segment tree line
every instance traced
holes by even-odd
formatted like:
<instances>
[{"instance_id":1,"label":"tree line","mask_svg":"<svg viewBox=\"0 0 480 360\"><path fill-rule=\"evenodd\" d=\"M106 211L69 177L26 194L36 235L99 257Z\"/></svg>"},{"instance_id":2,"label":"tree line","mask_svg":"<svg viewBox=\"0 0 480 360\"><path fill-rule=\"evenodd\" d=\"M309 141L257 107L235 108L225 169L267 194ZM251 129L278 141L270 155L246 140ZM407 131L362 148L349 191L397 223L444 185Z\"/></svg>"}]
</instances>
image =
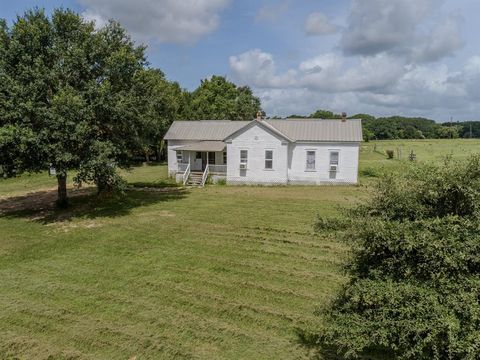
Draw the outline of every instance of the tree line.
<instances>
[{"instance_id":1,"label":"tree line","mask_svg":"<svg viewBox=\"0 0 480 360\"><path fill-rule=\"evenodd\" d=\"M376 118L374 115L360 113L349 117L362 119L364 141L375 140L408 139L440 139L463 138L480 138L480 121L454 122L438 123L431 119L416 117L404 117L400 116L380 117ZM326 110L318 110L308 116L292 115L287 118L309 118L332 119L340 119L342 115Z\"/></svg>"},{"instance_id":2,"label":"tree line","mask_svg":"<svg viewBox=\"0 0 480 360\"><path fill-rule=\"evenodd\" d=\"M87 21L77 13L67 9L55 9L49 17L42 9L32 9L19 16L10 27L5 20L0 20L0 176L14 176L24 172L42 171L50 167L55 169L58 182L58 205L67 205L67 175L69 170L75 170L75 183L90 182L96 184L101 193L124 185L116 169L129 167L135 157L153 155L161 159L164 133L175 119L252 119L260 109L260 101L248 87L238 87L220 75L201 81L200 86L192 92L182 89L178 83L169 81L161 70L151 67L146 59L146 47L135 44L122 26L113 20L98 30L93 22Z\"/></svg>"}]
</instances>

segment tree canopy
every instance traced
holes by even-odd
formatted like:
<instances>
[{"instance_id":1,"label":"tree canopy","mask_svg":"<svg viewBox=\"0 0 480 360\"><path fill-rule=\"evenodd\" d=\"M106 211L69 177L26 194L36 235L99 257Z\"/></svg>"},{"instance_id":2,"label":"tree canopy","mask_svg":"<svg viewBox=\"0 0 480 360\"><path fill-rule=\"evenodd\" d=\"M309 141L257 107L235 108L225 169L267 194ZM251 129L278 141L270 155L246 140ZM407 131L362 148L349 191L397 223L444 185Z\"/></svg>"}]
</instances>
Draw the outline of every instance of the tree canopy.
<instances>
[{"instance_id":1,"label":"tree canopy","mask_svg":"<svg viewBox=\"0 0 480 360\"><path fill-rule=\"evenodd\" d=\"M135 110L138 100L132 92L138 74L145 65L144 48L135 46L119 23L111 22L96 32L94 26L72 11L60 9L55 10L49 19L42 10L30 10L19 17L10 29L3 22L1 28L0 96L0 162L5 173L42 170L51 165L55 167L59 186L59 203L66 204L66 178L68 169L77 169L76 181L95 181L101 190L117 182L116 167L126 165L132 151L141 145L142 119Z\"/></svg>"},{"instance_id":2,"label":"tree canopy","mask_svg":"<svg viewBox=\"0 0 480 360\"><path fill-rule=\"evenodd\" d=\"M261 109L260 99L254 96L250 88L246 86L240 88L222 76L213 76L209 79L202 80L200 86L192 92L188 99L186 115L188 119L199 120L252 120Z\"/></svg>"}]
</instances>

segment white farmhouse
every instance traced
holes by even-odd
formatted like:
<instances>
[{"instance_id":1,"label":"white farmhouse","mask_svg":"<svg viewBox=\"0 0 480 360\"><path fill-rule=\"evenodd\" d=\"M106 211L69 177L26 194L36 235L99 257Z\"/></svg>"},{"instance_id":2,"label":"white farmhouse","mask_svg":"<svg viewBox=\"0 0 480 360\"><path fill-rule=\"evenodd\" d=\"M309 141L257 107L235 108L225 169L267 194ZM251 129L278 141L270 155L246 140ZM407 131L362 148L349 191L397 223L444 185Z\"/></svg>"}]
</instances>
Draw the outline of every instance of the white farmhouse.
<instances>
[{"instance_id":1,"label":"white farmhouse","mask_svg":"<svg viewBox=\"0 0 480 360\"><path fill-rule=\"evenodd\" d=\"M250 121L174 121L164 139L168 141L168 170L170 175L176 177L178 182L203 185L209 175L215 181L225 179L227 184L276 184L280 185L293 184L333 184L337 183L352 184L357 183L358 173L359 147L362 140L362 131L361 120L344 118L339 120L307 119L283 119L279 120L257 119Z\"/></svg>"}]
</instances>

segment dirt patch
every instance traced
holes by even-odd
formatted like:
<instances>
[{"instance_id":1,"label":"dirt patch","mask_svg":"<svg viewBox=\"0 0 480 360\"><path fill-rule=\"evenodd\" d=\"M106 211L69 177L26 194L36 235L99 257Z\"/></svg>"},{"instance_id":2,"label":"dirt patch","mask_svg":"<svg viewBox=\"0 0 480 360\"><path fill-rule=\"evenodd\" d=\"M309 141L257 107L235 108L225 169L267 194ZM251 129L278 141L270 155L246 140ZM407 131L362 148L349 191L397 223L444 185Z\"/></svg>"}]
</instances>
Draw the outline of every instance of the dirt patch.
<instances>
[{"instance_id":1,"label":"dirt patch","mask_svg":"<svg viewBox=\"0 0 480 360\"><path fill-rule=\"evenodd\" d=\"M52 189L50 190L45 190L34 192L19 196L8 197L0 199L0 215L4 215L11 213L26 211L34 211L29 219L36 220L44 218L49 212L55 208L55 202L57 199L57 189ZM84 188L80 189L69 189L68 194L69 198L87 195L92 193L95 190L92 188Z\"/></svg>"},{"instance_id":2,"label":"dirt patch","mask_svg":"<svg viewBox=\"0 0 480 360\"><path fill-rule=\"evenodd\" d=\"M86 220L88 221L80 221L76 222L66 221L58 221L46 224L48 225L46 226L50 226L55 228L55 230L67 233L72 230L79 229L90 229L97 228L103 225L96 221Z\"/></svg>"}]
</instances>

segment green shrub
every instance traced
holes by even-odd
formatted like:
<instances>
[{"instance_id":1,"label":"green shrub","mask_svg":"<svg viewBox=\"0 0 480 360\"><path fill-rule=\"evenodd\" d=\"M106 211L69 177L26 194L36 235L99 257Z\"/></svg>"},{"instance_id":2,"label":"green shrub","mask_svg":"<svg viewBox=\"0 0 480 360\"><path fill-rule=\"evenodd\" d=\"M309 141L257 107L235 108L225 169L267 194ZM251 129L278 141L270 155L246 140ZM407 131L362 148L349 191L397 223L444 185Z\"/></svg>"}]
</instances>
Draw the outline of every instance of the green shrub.
<instances>
[{"instance_id":1,"label":"green shrub","mask_svg":"<svg viewBox=\"0 0 480 360\"><path fill-rule=\"evenodd\" d=\"M444 165L412 168L403 175L381 177L372 198L352 210L345 210L346 215L342 221L335 219L328 225L329 219L320 219L316 229L337 229L339 235L352 246L352 256L347 267L350 279L327 310L323 312L325 326L316 333L302 332L301 339L325 352L333 350L343 358L418 359L480 359L480 156L475 156L464 162L446 161Z\"/></svg>"},{"instance_id":2,"label":"green shrub","mask_svg":"<svg viewBox=\"0 0 480 360\"><path fill-rule=\"evenodd\" d=\"M217 185L226 185L226 178L219 178L217 181Z\"/></svg>"},{"instance_id":3,"label":"green shrub","mask_svg":"<svg viewBox=\"0 0 480 360\"><path fill-rule=\"evenodd\" d=\"M367 168L360 170L360 175L366 177L371 177L376 178L374 177L379 177L380 173L377 169L369 167L370 168Z\"/></svg>"}]
</instances>

